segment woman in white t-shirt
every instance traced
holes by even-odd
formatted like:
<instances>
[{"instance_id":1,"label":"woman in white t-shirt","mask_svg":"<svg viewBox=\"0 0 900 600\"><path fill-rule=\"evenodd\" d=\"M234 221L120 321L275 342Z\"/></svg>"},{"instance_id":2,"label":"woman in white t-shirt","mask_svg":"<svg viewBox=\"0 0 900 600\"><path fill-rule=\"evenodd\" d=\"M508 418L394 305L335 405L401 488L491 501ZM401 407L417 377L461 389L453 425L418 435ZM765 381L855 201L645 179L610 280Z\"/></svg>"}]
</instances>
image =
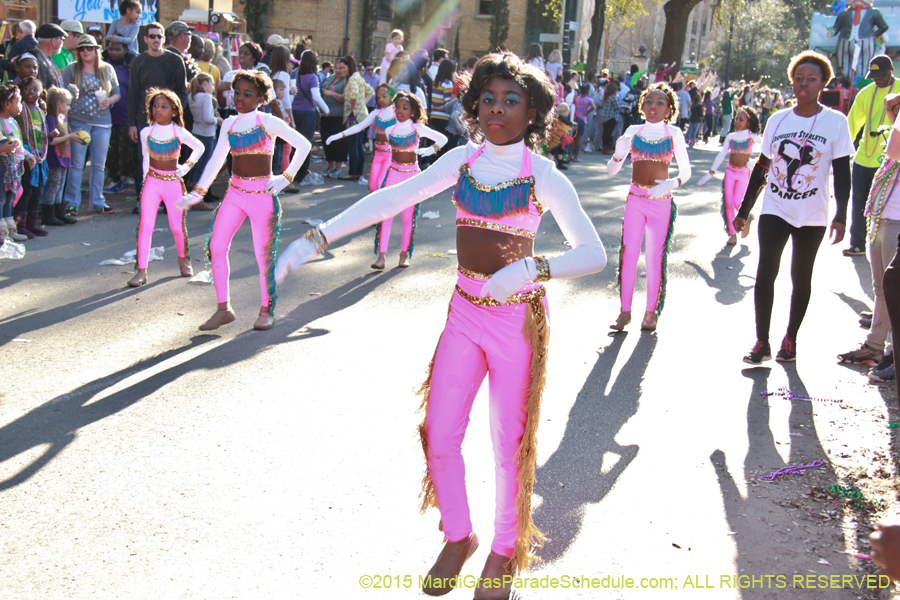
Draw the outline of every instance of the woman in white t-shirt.
<instances>
[{"instance_id":1,"label":"woman in white t-shirt","mask_svg":"<svg viewBox=\"0 0 900 600\"><path fill-rule=\"evenodd\" d=\"M562 55L560 49L554 49L550 54L547 60L546 69L551 75L551 81L556 82L558 77L561 77L564 68L562 62Z\"/></svg>"},{"instance_id":2,"label":"woman in white t-shirt","mask_svg":"<svg viewBox=\"0 0 900 600\"><path fill-rule=\"evenodd\" d=\"M793 58L788 69L797 103L793 109L781 111L770 117L763 134L762 153L752 173L742 205L733 223L737 231L743 228L759 193L763 190L763 206L758 224L760 253L754 294L755 300L757 342L743 360L747 363L757 365L771 358L769 331L774 295L774 287L783 251L788 239L792 239L791 279L793 285L789 323L776 360L783 363L796 359L796 337L809 303L813 267L816 255L828 225L829 171L833 171L836 212L831 222L829 236L835 245L844 238L847 206L850 193L850 156L854 151L846 116L818 103L819 95L834 76L828 59L812 51L805 51Z\"/></svg>"},{"instance_id":3,"label":"woman in white t-shirt","mask_svg":"<svg viewBox=\"0 0 900 600\"><path fill-rule=\"evenodd\" d=\"M545 70L545 64L543 56L542 46L538 43L532 43L529 48L528 55L525 62L537 68L542 72Z\"/></svg>"}]
</instances>

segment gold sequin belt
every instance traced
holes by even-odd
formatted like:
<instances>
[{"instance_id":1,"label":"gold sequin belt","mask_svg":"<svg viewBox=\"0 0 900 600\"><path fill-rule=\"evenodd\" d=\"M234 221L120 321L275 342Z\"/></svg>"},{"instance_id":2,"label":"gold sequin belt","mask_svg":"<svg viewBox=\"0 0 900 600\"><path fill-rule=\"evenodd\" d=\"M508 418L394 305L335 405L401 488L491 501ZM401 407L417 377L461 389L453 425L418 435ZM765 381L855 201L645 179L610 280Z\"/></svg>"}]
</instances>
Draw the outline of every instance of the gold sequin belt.
<instances>
[{"instance_id":1,"label":"gold sequin belt","mask_svg":"<svg viewBox=\"0 0 900 600\"><path fill-rule=\"evenodd\" d=\"M392 163L389 168L390 169L402 173L415 173L420 172L417 163L404 164L396 163ZM415 168L406 169L398 168L398 166L412 166Z\"/></svg>"},{"instance_id":2,"label":"gold sequin belt","mask_svg":"<svg viewBox=\"0 0 900 600\"><path fill-rule=\"evenodd\" d=\"M252 181L266 179L268 179L273 176L268 174L266 175L249 177L245 177L232 174L230 178L247 181Z\"/></svg>"},{"instance_id":3,"label":"gold sequin belt","mask_svg":"<svg viewBox=\"0 0 900 600\"><path fill-rule=\"evenodd\" d=\"M459 273L469 278L480 280L486 280L490 278L490 275L478 272L468 270L460 265L458 265L458 269Z\"/></svg>"},{"instance_id":4,"label":"gold sequin belt","mask_svg":"<svg viewBox=\"0 0 900 600\"><path fill-rule=\"evenodd\" d=\"M534 240L536 233L525 229L497 223L489 221L466 218L458 218L456 221L457 226L465 226L488 229L498 231Z\"/></svg>"},{"instance_id":5,"label":"gold sequin belt","mask_svg":"<svg viewBox=\"0 0 900 600\"><path fill-rule=\"evenodd\" d=\"M376 144L375 147L375 151L382 152L390 152L392 151L392 147L388 144Z\"/></svg>"},{"instance_id":6,"label":"gold sequin belt","mask_svg":"<svg viewBox=\"0 0 900 600\"><path fill-rule=\"evenodd\" d=\"M469 294L456 285L455 290L460 296L476 306L499 307L525 303L533 305L546 295L546 289L542 286L526 293L516 294L509 297L505 303L500 302L491 297L480 297Z\"/></svg>"},{"instance_id":7,"label":"gold sequin belt","mask_svg":"<svg viewBox=\"0 0 900 600\"><path fill-rule=\"evenodd\" d=\"M741 166L737 166L729 164L725 170L729 170L737 172L742 172L749 171L749 166L747 165Z\"/></svg>"},{"instance_id":8,"label":"gold sequin belt","mask_svg":"<svg viewBox=\"0 0 900 600\"><path fill-rule=\"evenodd\" d=\"M671 194L665 196L659 197L655 197L647 195L638 194L631 192L627 195L630 196L651 200L671 200L672 198Z\"/></svg>"},{"instance_id":9,"label":"gold sequin belt","mask_svg":"<svg viewBox=\"0 0 900 600\"><path fill-rule=\"evenodd\" d=\"M175 173L175 171L169 172L160 172L153 169L149 169L147 175L148 177L152 177L160 180L167 181L180 181L181 179Z\"/></svg>"}]
</instances>

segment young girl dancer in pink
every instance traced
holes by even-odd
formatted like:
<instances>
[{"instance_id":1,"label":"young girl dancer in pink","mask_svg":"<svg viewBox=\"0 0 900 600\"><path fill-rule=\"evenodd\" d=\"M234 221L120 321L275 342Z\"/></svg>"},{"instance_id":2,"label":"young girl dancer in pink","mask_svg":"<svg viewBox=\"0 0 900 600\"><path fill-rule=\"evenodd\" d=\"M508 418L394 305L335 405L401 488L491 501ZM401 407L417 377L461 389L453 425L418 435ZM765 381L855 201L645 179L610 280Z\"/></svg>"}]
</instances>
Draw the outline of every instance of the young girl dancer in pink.
<instances>
[{"instance_id":1,"label":"young girl dancer in pink","mask_svg":"<svg viewBox=\"0 0 900 600\"><path fill-rule=\"evenodd\" d=\"M143 185L139 203L140 221L137 230L137 250L136 273L126 284L132 287L140 287L148 282L147 267L152 238L160 203L165 203L169 223L176 245L181 276L192 276L185 212L176 207L186 192L182 178L190 171L203 154L205 145L184 128L182 107L179 98L171 91L159 88L150 88L146 95L146 112L149 122L149 127L142 129L140 134L143 160ZM191 148L192 152L187 162L178 165L182 143Z\"/></svg>"},{"instance_id":2,"label":"young girl dancer in pink","mask_svg":"<svg viewBox=\"0 0 900 600\"><path fill-rule=\"evenodd\" d=\"M258 106L274 98L271 81L264 73L256 71L238 71L232 80L233 100L237 114L223 121L217 145L197 185L179 206L183 208L200 202L223 165L230 151L233 158L231 177L226 195L216 211L207 244L207 252L211 265L218 304L217 312L200 329L213 330L236 319L231 308L229 284L230 269L228 254L232 240L246 217L250 219L254 249L260 273L261 307L253 329L266 330L273 326L276 295L274 270L282 210L277 196L293 179L309 152L311 145L302 135L275 116L258 112ZM281 175L273 176L272 163L276 137L280 137L296 150L287 169Z\"/></svg>"},{"instance_id":3,"label":"young girl dancer in pink","mask_svg":"<svg viewBox=\"0 0 900 600\"><path fill-rule=\"evenodd\" d=\"M437 153L447 142L447 137L425 125L425 113L416 95L400 90L393 99L393 104L396 122L386 130L387 137L391 150L391 161L377 187L390 187L411 178L420 172L416 156L427 156ZM400 257L398 266L404 268L410 266L409 259L413 252L415 227L419 211L419 205L417 204L402 211L401 215L403 226ZM385 258L394 216L390 216L376 227L375 250L378 259L370 266L375 269L385 269ZM434 141L435 145L419 150L419 137L425 137ZM339 139L348 132L346 131L329 138L326 143Z\"/></svg>"},{"instance_id":4,"label":"young girl dancer in pink","mask_svg":"<svg viewBox=\"0 0 900 600\"><path fill-rule=\"evenodd\" d=\"M631 322L631 310L637 265L642 239L646 230L645 256L647 293L646 311L641 326L641 330L655 330L665 299L667 256L671 246L677 209L671 195L672 190L682 187L692 175L683 134L679 128L668 126L677 122L679 103L672 89L666 83L655 83L648 87L640 97L640 111L647 123L629 127L617 141L615 153L607 165L608 174L614 175L621 170L626 156L630 154L633 166L633 175L624 213L622 241L619 252L618 282L620 289L621 313L610 329L621 331ZM679 169L677 178L666 178L673 156Z\"/></svg>"},{"instance_id":5,"label":"young girl dancer in pink","mask_svg":"<svg viewBox=\"0 0 900 600\"><path fill-rule=\"evenodd\" d=\"M734 245L737 241L736 231L733 225L734 218L741 205L750 177L749 162L755 146L759 147L761 141L759 116L752 107L740 107L734 118L735 132L727 134L722 149L713 163L709 172L700 179L697 186L703 185L713 177L727 155L729 160L724 179L722 213L729 236L727 244ZM744 238L749 234L749 220L741 233Z\"/></svg>"},{"instance_id":6,"label":"young girl dancer in pink","mask_svg":"<svg viewBox=\"0 0 900 600\"><path fill-rule=\"evenodd\" d=\"M376 89L378 110L373 111L362 121L338 134L333 135L326 140L326 145L330 144L339 139L364 131L374 124L375 136L375 150L372 162L368 184L370 191L375 191L382 187L387 170L391 163L391 147L387 137L387 130L395 125L396 121L392 99L393 92L388 84L382 83Z\"/></svg>"},{"instance_id":7,"label":"young girl dancer in pink","mask_svg":"<svg viewBox=\"0 0 900 600\"><path fill-rule=\"evenodd\" d=\"M279 278L323 251L327 245L454 186L457 211L458 276L447 321L422 389L425 418L419 427L427 462L422 507L438 506L446 543L423 586L426 594L441 595L450 592L450 578L456 577L478 544L470 519L461 446L475 396L487 373L490 377L490 424L496 462L495 533L487 560L474 597L479 600L508 598L511 582L502 578L527 567L543 537L531 520L531 493L534 481L535 439L546 365L548 326L544 281L554 278L570 278L600 271L607 261L604 248L571 183L550 160L532 152L543 144L553 119L555 92L545 75L513 54L489 54L478 61L462 101L472 137L485 142L452 149L422 173L395 186L378 190L292 244L283 255L276 270ZM572 247L558 256L533 256L533 242L543 212L550 210Z\"/></svg>"}]
</instances>

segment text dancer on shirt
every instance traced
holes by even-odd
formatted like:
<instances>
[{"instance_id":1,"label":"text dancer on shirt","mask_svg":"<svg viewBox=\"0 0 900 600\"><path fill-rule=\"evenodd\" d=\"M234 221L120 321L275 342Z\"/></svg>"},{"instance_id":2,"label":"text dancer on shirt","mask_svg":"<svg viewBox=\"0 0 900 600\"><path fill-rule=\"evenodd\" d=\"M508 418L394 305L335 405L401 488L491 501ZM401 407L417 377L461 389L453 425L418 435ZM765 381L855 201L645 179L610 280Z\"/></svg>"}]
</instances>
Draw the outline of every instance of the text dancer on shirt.
<instances>
[{"instance_id":1,"label":"text dancer on shirt","mask_svg":"<svg viewBox=\"0 0 900 600\"><path fill-rule=\"evenodd\" d=\"M610 329L621 331L631 322L631 312L637 265L642 240L645 236L645 253L647 298L645 314L641 324L641 330L655 330L665 302L667 275L667 257L672 244L677 208L672 198L672 191L684 185L691 178L691 168L682 131L673 125L677 122L679 102L674 92L666 83L654 83L641 94L639 108L644 124L630 126L617 140L614 154L607 165L608 174L614 175L620 171L626 157L630 154L633 167L632 179L624 213L617 282L620 290L621 313ZM675 178L668 178L669 165L674 157L679 173Z\"/></svg>"},{"instance_id":2,"label":"text dancer on shirt","mask_svg":"<svg viewBox=\"0 0 900 600\"><path fill-rule=\"evenodd\" d=\"M207 248L213 276L218 305L217 312L199 329L213 330L236 319L231 307L229 283L230 269L228 254L232 240L245 219L250 219L254 250L258 264L262 302L254 329L267 330L273 326L276 295L274 272L282 210L277 195L292 181L312 147L308 140L278 117L257 111L259 105L274 98L271 81L266 74L258 71L238 71L233 78L233 103L238 115L227 118L222 124L216 147L198 183L177 207L182 210L201 201L230 153L232 157L232 173L226 194L215 214ZM281 175L273 176L272 163L276 137L280 137L296 150L287 168Z\"/></svg>"},{"instance_id":3,"label":"text dancer on shirt","mask_svg":"<svg viewBox=\"0 0 900 600\"><path fill-rule=\"evenodd\" d=\"M496 468L495 529L491 549L474 595L477 600L508 598L512 580L504 578L529 566L533 549L545 539L531 520L531 496L534 480L536 429L545 374L548 327L544 281L554 278L572 278L600 271L606 263L605 250L570 181L556 169L554 162L533 152L544 144L552 122L555 94L546 75L509 52L489 54L479 60L463 100L471 135L485 142L452 149L422 173L395 186L376 191L291 245L279 260L278 278L323 252L328 244L361 230L454 186L457 211L458 276L447 320L422 390L425 415L420 430L427 461L421 508L439 507L445 545L424 583L425 594L442 595L449 592L455 578L478 545L470 517L461 447L473 402L485 376L489 374L490 423ZM553 257L533 256L533 243L543 211L551 211L572 248Z\"/></svg>"},{"instance_id":4,"label":"text dancer on shirt","mask_svg":"<svg viewBox=\"0 0 900 600\"><path fill-rule=\"evenodd\" d=\"M850 156L854 150L845 115L819 104L819 95L834 75L828 59L812 51L805 51L792 58L788 70L797 104L794 108L781 111L771 116L764 131L760 157L752 172L742 205L733 223L735 230L742 230L759 193L763 191L763 206L758 225L760 254L754 294L757 342L743 360L756 366L771 358L769 335L775 283L785 245L790 238L793 244L791 275L793 289L787 330L776 358L780 362L795 361L797 334L807 309L811 293L812 272L817 252L828 226L829 171L833 171L836 211L829 227L833 245L844 238L847 206L850 195Z\"/></svg>"}]
</instances>

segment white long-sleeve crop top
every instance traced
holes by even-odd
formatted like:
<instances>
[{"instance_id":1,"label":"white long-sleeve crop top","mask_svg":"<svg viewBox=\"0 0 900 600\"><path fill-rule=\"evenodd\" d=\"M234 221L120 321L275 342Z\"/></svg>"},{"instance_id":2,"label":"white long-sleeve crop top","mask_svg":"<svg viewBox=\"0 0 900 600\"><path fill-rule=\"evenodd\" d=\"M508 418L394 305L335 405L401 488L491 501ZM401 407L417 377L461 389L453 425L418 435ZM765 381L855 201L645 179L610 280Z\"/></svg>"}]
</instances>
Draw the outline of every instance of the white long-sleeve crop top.
<instances>
[{"instance_id":1,"label":"white long-sleeve crop top","mask_svg":"<svg viewBox=\"0 0 900 600\"><path fill-rule=\"evenodd\" d=\"M154 133L152 141L162 143L177 138L183 144L191 148L192 152L188 159L192 164L196 164L202 156L204 151L204 144L185 129L172 122L170 125L153 124L141 130L140 137L142 146L143 166L143 176L146 178L149 167L150 156L151 152L149 146L151 130ZM174 158L177 162L179 156L175 155Z\"/></svg>"},{"instance_id":2,"label":"white long-sleeve crop top","mask_svg":"<svg viewBox=\"0 0 900 600\"><path fill-rule=\"evenodd\" d=\"M662 122L654 123L639 124L628 127L622 135L622 137L632 141L639 131L641 136L648 141L658 141L668 136L672 137L672 143L674 158L678 168L678 177L683 187L691 177L691 167L683 132L675 125L666 125ZM607 164L607 172L611 175L618 174L625 162L625 157L614 156Z\"/></svg>"},{"instance_id":3,"label":"white long-sleeve crop top","mask_svg":"<svg viewBox=\"0 0 900 600\"><path fill-rule=\"evenodd\" d=\"M710 169L711 171L716 172L719 168L726 157L730 155L732 151L732 141L746 145L747 140L751 140L749 153L735 149L735 152L750 154L754 151L759 152L761 148L762 137L758 134L751 134L749 130L730 132L726 137L721 150L715 159Z\"/></svg>"}]
</instances>

